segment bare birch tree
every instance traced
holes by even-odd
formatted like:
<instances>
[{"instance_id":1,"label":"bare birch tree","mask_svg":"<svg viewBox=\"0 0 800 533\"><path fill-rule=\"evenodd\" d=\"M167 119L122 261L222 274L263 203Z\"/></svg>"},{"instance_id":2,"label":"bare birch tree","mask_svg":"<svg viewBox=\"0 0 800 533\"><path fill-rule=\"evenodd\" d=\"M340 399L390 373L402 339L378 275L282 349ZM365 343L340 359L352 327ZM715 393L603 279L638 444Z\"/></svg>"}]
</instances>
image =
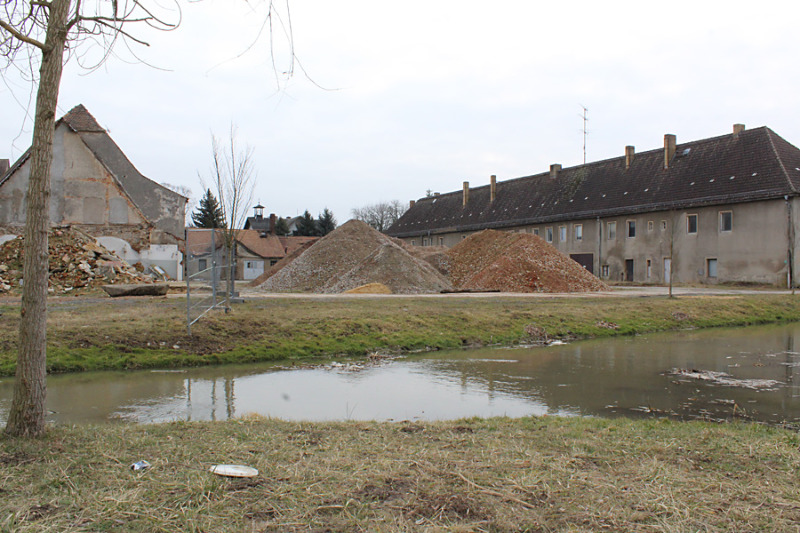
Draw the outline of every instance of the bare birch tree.
<instances>
[{"instance_id":1,"label":"bare birch tree","mask_svg":"<svg viewBox=\"0 0 800 533\"><path fill-rule=\"evenodd\" d=\"M11 436L39 436L45 428L46 374L46 304L48 277L48 242L51 162L56 111L64 63L73 56L83 68L93 69L103 64L119 43L131 51L138 45L148 45L139 34L139 29L172 30L180 24L181 16L179 0L0 0L0 72L14 68L25 73L37 87L30 158L30 175L27 193L23 275L24 279L19 332L19 344L14 394L5 430ZM269 0L265 22L272 36L273 2ZM290 26L281 23L290 45L292 66L295 58L291 43Z\"/></svg>"},{"instance_id":2,"label":"bare birch tree","mask_svg":"<svg viewBox=\"0 0 800 533\"><path fill-rule=\"evenodd\" d=\"M216 191L226 228L218 230L222 233L226 251L227 274L226 309L234 292L237 233L244 225L252 201L255 184L254 149L248 145L238 145L236 127L231 125L227 144L223 145L217 137L212 134L212 148L211 187ZM205 181L201 176L201 182Z\"/></svg>"},{"instance_id":3,"label":"bare birch tree","mask_svg":"<svg viewBox=\"0 0 800 533\"><path fill-rule=\"evenodd\" d=\"M3 71L12 67L31 69L31 76L38 85L36 94L33 135L30 158L30 174L26 202L26 223L24 233L23 289L19 333L19 347L14 394L6 426L6 433L16 436L36 436L44 433L46 389L46 302L48 278L48 248L50 176L56 109L64 64L70 53L76 54L82 43L101 44L103 53L97 64L107 58L117 41L123 40L146 44L129 32L128 26L139 25L165 30L175 28L180 19L180 10L170 13L177 18L170 23L169 13L162 15L144 7L138 0L115 0L111 2L84 2L80 0L0 0L0 55L4 60Z\"/></svg>"}]
</instances>

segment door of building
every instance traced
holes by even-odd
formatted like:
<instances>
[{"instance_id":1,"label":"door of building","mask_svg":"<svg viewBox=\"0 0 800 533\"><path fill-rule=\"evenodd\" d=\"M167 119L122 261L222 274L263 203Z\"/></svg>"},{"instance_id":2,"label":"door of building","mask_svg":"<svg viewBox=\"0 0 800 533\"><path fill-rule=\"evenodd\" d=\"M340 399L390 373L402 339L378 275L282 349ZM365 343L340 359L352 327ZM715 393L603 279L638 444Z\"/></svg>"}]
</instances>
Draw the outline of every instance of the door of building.
<instances>
[{"instance_id":1,"label":"door of building","mask_svg":"<svg viewBox=\"0 0 800 533\"><path fill-rule=\"evenodd\" d=\"M625 259L625 281L633 281L634 277L634 259Z\"/></svg>"},{"instance_id":2,"label":"door of building","mask_svg":"<svg viewBox=\"0 0 800 533\"><path fill-rule=\"evenodd\" d=\"M243 279L247 280L251 280L256 278L264 273L264 261L245 261L244 264Z\"/></svg>"},{"instance_id":3,"label":"door of building","mask_svg":"<svg viewBox=\"0 0 800 533\"><path fill-rule=\"evenodd\" d=\"M570 254L570 258L578 263L591 273L594 274L593 267L594 266L593 255L592 253L585 253L581 254Z\"/></svg>"},{"instance_id":4,"label":"door of building","mask_svg":"<svg viewBox=\"0 0 800 533\"><path fill-rule=\"evenodd\" d=\"M670 284L671 276L671 258L665 258L663 259L664 269L664 283L668 284L669 282Z\"/></svg>"}]
</instances>

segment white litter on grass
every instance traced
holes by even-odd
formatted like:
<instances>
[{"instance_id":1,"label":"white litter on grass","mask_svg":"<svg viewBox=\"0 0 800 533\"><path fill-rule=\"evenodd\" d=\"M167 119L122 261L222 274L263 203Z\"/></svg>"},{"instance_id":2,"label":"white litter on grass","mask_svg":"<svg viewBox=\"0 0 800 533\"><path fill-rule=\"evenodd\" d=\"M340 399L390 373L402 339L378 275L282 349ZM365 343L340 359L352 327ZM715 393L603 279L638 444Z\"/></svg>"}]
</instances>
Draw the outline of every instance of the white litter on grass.
<instances>
[{"instance_id":1,"label":"white litter on grass","mask_svg":"<svg viewBox=\"0 0 800 533\"><path fill-rule=\"evenodd\" d=\"M220 464L216 465L212 465L209 470L214 474L227 477L254 477L258 475L258 470L249 466L241 465Z\"/></svg>"},{"instance_id":2,"label":"white litter on grass","mask_svg":"<svg viewBox=\"0 0 800 533\"><path fill-rule=\"evenodd\" d=\"M701 370L691 370L674 368L668 372L668 374L686 378L709 382L718 385L746 388L755 390L759 389L770 390L774 390L781 382L769 379L742 379L736 378L724 372L720 372Z\"/></svg>"}]
</instances>

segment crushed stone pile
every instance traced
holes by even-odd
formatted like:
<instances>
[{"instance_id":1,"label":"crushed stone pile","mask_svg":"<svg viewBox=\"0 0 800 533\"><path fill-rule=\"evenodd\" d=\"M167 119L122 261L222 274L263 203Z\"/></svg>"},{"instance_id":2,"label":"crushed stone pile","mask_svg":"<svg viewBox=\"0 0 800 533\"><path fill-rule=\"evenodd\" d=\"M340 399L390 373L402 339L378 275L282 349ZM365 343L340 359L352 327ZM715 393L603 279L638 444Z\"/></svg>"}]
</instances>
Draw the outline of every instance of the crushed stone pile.
<instances>
[{"instance_id":1,"label":"crushed stone pile","mask_svg":"<svg viewBox=\"0 0 800 533\"><path fill-rule=\"evenodd\" d=\"M406 249L412 256L425 261L432 265L435 269L445 276L448 276L450 259L447 254L448 248L444 246L416 246L407 244L401 241Z\"/></svg>"},{"instance_id":2,"label":"crushed stone pile","mask_svg":"<svg viewBox=\"0 0 800 533\"><path fill-rule=\"evenodd\" d=\"M359 220L350 220L315 243L296 258L258 286L258 290L266 292L290 292L339 293L371 283L380 283L387 286L394 294L412 294L437 293L451 288L449 281L428 263L412 256L400 242L381 233Z\"/></svg>"},{"instance_id":3,"label":"crushed stone pile","mask_svg":"<svg viewBox=\"0 0 800 533\"><path fill-rule=\"evenodd\" d=\"M126 284L153 283L153 278L132 266L82 232L71 228L59 228L50 231L48 238L49 260L49 270L48 293L56 295L85 293L92 289L99 289L101 285L122 283ZM0 245L0 294L19 294L22 290L24 237L18 237Z\"/></svg>"},{"instance_id":4,"label":"crushed stone pile","mask_svg":"<svg viewBox=\"0 0 800 533\"><path fill-rule=\"evenodd\" d=\"M313 242L304 243L293 251L288 255L279 260L276 264L271 266L267 271L251 281L248 285L251 287L257 287L264 283L268 279L274 275L292 262L313 244L315 243Z\"/></svg>"},{"instance_id":5,"label":"crushed stone pile","mask_svg":"<svg viewBox=\"0 0 800 533\"><path fill-rule=\"evenodd\" d=\"M516 292L584 292L608 290L606 285L576 262L537 236L530 234L505 232L493 230L485 230L466 238L447 252L449 259L449 275L454 287L461 290Z\"/></svg>"}]
</instances>

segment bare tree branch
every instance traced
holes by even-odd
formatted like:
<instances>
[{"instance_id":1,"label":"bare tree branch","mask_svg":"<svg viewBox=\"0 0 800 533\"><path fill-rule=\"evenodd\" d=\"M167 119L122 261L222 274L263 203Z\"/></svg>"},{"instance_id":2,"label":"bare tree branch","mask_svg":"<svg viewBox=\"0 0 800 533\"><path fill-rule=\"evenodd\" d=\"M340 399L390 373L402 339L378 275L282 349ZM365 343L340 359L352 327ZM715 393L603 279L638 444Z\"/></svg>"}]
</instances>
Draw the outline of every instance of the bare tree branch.
<instances>
[{"instance_id":1,"label":"bare tree branch","mask_svg":"<svg viewBox=\"0 0 800 533\"><path fill-rule=\"evenodd\" d=\"M19 32L12 26L6 22L0 19L0 27L12 35L14 38L27 44L30 44L38 48L43 50L45 47L44 43L42 43L35 39L31 38L24 34Z\"/></svg>"}]
</instances>

